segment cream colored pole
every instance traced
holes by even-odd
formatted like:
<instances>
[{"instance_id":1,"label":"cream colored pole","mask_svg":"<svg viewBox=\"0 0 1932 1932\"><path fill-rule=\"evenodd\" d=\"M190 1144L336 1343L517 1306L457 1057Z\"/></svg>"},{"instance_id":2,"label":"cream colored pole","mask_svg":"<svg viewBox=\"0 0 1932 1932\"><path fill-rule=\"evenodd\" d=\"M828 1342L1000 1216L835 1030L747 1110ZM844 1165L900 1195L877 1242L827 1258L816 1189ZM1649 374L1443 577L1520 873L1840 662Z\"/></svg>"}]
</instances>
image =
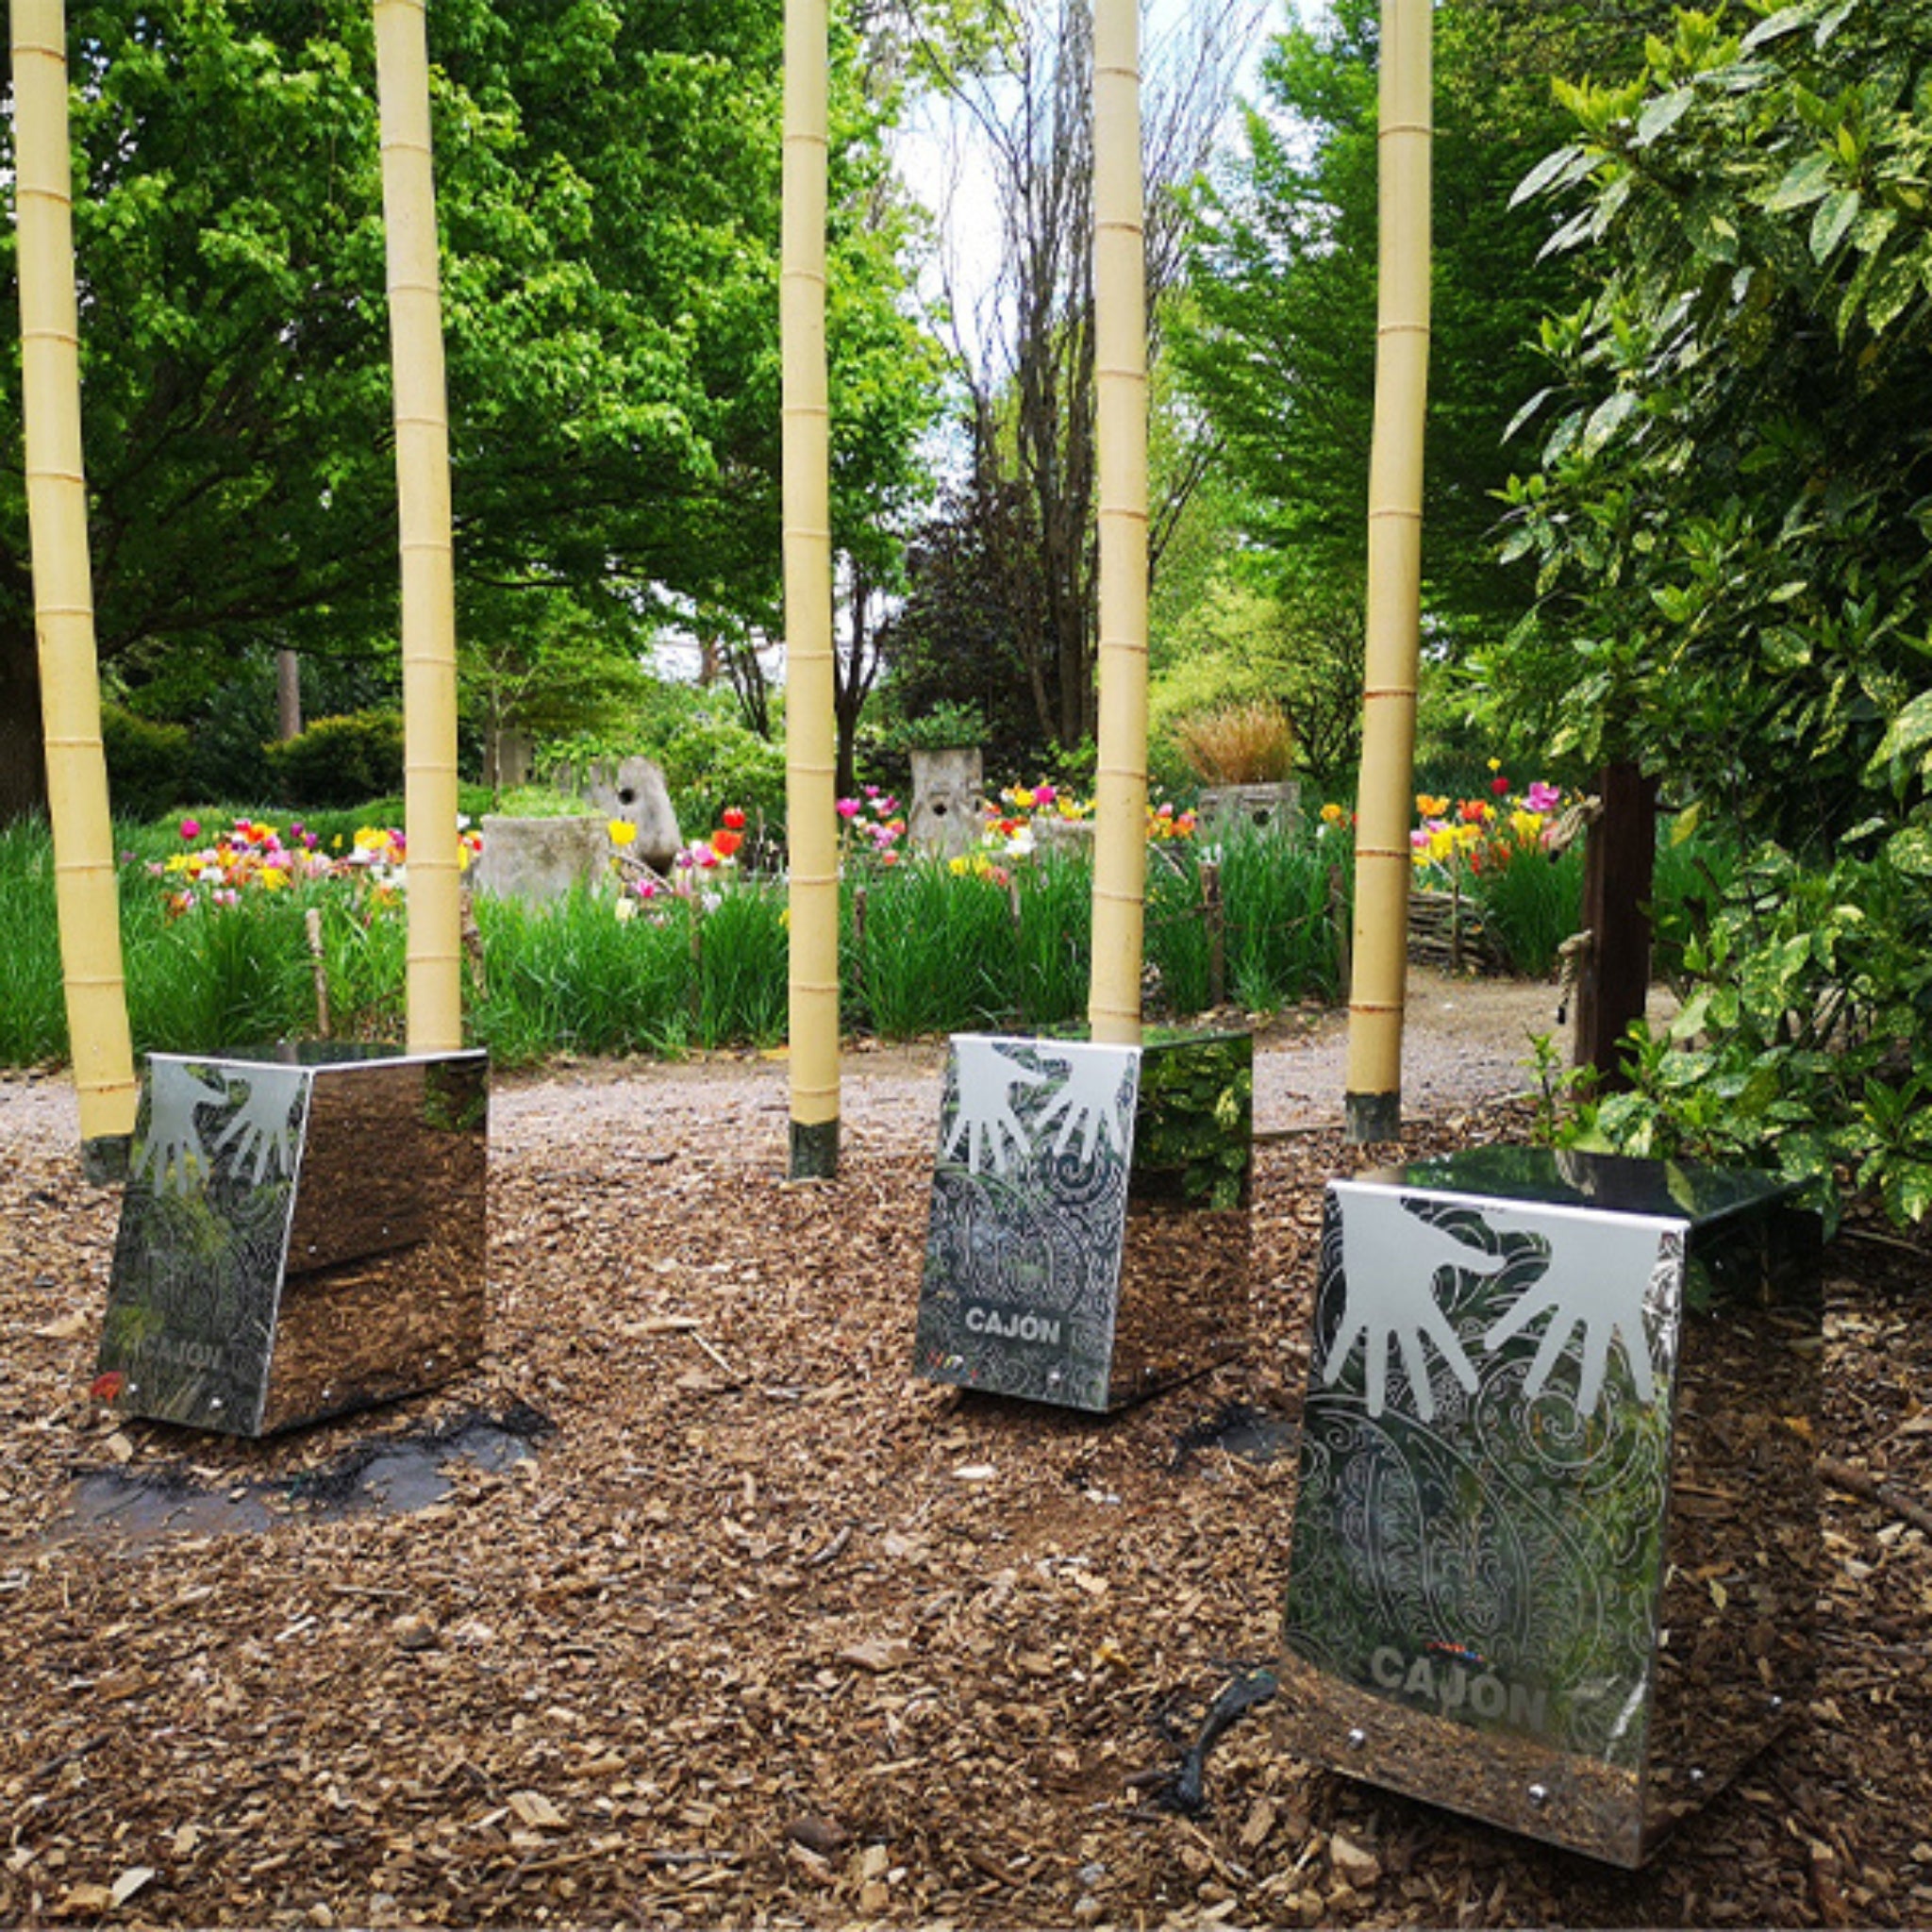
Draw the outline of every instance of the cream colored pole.
<instances>
[{"instance_id":1,"label":"cream colored pole","mask_svg":"<svg viewBox=\"0 0 1932 1932\"><path fill-rule=\"evenodd\" d=\"M1394 1139L1401 1124L1401 1056L1406 982L1413 751L1419 656L1423 462L1430 324L1431 0L1383 0L1379 87L1379 252L1375 396L1369 491L1365 692L1362 757L1357 797L1356 907L1345 1106L1347 1132L1356 1142Z\"/></svg>"},{"instance_id":2,"label":"cream colored pole","mask_svg":"<svg viewBox=\"0 0 1932 1932\"><path fill-rule=\"evenodd\" d=\"M1136 1045L1141 1038L1141 989L1144 924L1147 715L1147 391L1137 0L1096 0L1094 18L1094 248L1098 488L1099 724L1090 1027L1095 1041Z\"/></svg>"},{"instance_id":3,"label":"cream colored pole","mask_svg":"<svg viewBox=\"0 0 1932 1932\"><path fill-rule=\"evenodd\" d=\"M790 1174L793 1179L829 1176L837 1172L840 1096L839 982L839 887L835 794L834 674L829 508L829 434L824 310L828 142L827 96L828 28L826 0L786 0L785 23L781 278L783 550L787 660L787 776L789 896Z\"/></svg>"},{"instance_id":4,"label":"cream colored pole","mask_svg":"<svg viewBox=\"0 0 1932 1932\"><path fill-rule=\"evenodd\" d=\"M460 921L457 769L457 696L454 572L446 397L430 128L425 0L375 0L399 508L405 720L408 894L408 1043L411 1052L444 1052L461 1046Z\"/></svg>"},{"instance_id":5,"label":"cream colored pole","mask_svg":"<svg viewBox=\"0 0 1932 1932\"><path fill-rule=\"evenodd\" d=\"M114 851L101 723L82 446L63 0L12 0L10 14L15 110L15 175L26 489L59 937L84 1162L97 1179L124 1173L138 1101L125 986Z\"/></svg>"}]
</instances>

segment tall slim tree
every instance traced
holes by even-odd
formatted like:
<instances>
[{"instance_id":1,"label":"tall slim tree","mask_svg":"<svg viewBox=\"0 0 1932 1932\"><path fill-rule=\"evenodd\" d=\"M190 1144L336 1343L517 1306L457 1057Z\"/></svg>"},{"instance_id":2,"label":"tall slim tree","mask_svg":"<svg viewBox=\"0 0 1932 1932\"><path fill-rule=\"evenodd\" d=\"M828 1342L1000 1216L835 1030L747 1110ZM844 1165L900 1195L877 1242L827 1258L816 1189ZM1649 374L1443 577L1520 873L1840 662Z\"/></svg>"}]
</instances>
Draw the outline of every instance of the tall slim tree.
<instances>
[{"instance_id":1,"label":"tall slim tree","mask_svg":"<svg viewBox=\"0 0 1932 1932\"><path fill-rule=\"evenodd\" d=\"M447 412L431 135L425 0L375 0L402 582L402 652L405 684L406 824L410 879L408 911L408 1037L412 1051L449 1052L462 1045L457 755L457 657Z\"/></svg>"},{"instance_id":2,"label":"tall slim tree","mask_svg":"<svg viewBox=\"0 0 1932 1932\"><path fill-rule=\"evenodd\" d=\"M104 1177L120 1165L134 1124L136 1091L121 949L114 850L101 726L82 449L80 362L72 232L66 29L62 0L13 0L10 22L16 127L15 171L25 450L34 612L38 634L61 955L84 1151Z\"/></svg>"},{"instance_id":3,"label":"tall slim tree","mask_svg":"<svg viewBox=\"0 0 1932 1932\"><path fill-rule=\"evenodd\" d=\"M966 392L965 425L985 494L997 499L1010 482L1022 492L1041 590L1040 627L1017 639L1046 736L1070 748L1097 728L1095 599L1096 542L1093 260L1093 0L1000 0L974 54L939 70L971 135L956 162L955 218L977 226L989 194L998 219L998 268L983 290L956 273L949 287L952 352ZM1141 109L1145 186L1144 279L1152 354L1159 355L1161 298L1181 271L1179 190L1203 165L1258 11L1248 0L1212 0L1190 11L1174 38L1150 52Z\"/></svg>"},{"instance_id":4,"label":"tall slim tree","mask_svg":"<svg viewBox=\"0 0 1932 1932\"><path fill-rule=\"evenodd\" d=\"M1097 0L1094 28L1094 154L1093 232L1097 366L1099 723L1090 1024L1096 1041L1140 1043L1144 923L1147 720L1147 398L1143 196L1140 129L1140 47L1137 0Z\"/></svg>"},{"instance_id":5,"label":"tall slim tree","mask_svg":"<svg viewBox=\"0 0 1932 1932\"><path fill-rule=\"evenodd\" d=\"M1355 935L1346 1092L1347 1131L1359 1142L1392 1140L1400 1125L1401 1050L1406 991L1411 775L1419 657L1424 449L1429 340L1430 223L1430 0L1384 0L1382 26L1375 418L1369 482L1368 583L1362 768L1357 798Z\"/></svg>"},{"instance_id":6,"label":"tall slim tree","mask_svg":"<svg viewBox=\"0 0 1932 1932\"><path fill-rule=\"evenodd\" d=\"M791 1174L794 1179L825 1176L837 1172L839 1128L839 891L834 785L835 754L830 508L830 429L825 351L825 232L828 186L827 19L824 0L786 0L782 299L785 590L788 686L787 802L789 858Z\"/></svg>"}]
</instances>

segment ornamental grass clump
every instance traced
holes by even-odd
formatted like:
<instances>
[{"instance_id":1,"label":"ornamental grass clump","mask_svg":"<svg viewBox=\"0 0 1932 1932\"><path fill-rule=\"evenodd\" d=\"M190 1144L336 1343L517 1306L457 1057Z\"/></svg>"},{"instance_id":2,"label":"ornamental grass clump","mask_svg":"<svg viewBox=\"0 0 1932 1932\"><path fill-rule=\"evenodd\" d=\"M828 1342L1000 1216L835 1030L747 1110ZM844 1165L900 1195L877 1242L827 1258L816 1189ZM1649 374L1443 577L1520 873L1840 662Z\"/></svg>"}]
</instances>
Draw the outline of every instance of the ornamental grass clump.
<instances>
[{"instance_id":1,"label":"ornamental grass clump","mask_svg":"<svg viewBox=\"0 0 1932 1932\"><path fill-rule=\"evenodd\" d=\"M1293 767L1293 733L1287 716L1274 705L1257 700L1189 715L1176 721L1171 729L1175 746L1191 772L1204 786L1218 787L1277 783L1289 778Z\"/></svg>"}]
</instances>

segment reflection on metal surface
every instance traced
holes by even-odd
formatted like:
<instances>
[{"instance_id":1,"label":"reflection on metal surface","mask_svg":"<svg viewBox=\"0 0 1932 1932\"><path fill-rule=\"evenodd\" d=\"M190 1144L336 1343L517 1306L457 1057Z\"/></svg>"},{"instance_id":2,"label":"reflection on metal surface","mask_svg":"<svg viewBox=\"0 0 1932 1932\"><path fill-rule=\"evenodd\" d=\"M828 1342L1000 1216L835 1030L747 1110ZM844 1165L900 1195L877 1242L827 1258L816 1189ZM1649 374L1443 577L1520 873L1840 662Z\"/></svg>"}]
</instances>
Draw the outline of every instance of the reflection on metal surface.
<instances>
[{"instance_id":1,"label":"reflection on metal surface","mask_svg":"<svg viewBox=\"0 0 1932 1932\"><path fill-rule=\"evenodd\" d=\"M477 1052L414 1058L332 1045L209 1058L151 1056L123 1207L98 1371L119 1377L116 1405L126 1413L242 1435L260 1435L437 1384L483 1352L487 1057Z\"/></svg>"},{"instance_id":2,"label":"reflection on metal surface","mask_svg":"<svg viewBox=\"0 0 1932 1932\"><path fill-rule=\"evenodd\" d=\"M1329 1187L1286 1619L1282 1740L1301 1756L1619 1863L1636 1865L1674 1818L1720 1788L1803 1698L1818 1533L1807 1421L1815 1406L1819 1228L1770 1176L1517 1149L1481 1149Z\"/></svg>"},{"instance_id":3,"label":"reflection on metal surface","mask_svg":"<svg viewBox=\"0 0 1932 1932\"><path fill-rule=\"evenodd\" d=\"M953 1039L944 1091L916 1347L917 1371L931 1379L1089 1410L1113 1408L1226 1359L1244 1341L1252 1146L1252 1041L1242 1034L1153 1038L1142 1047L967 1035Z\"/></svg>"}]
</instances>

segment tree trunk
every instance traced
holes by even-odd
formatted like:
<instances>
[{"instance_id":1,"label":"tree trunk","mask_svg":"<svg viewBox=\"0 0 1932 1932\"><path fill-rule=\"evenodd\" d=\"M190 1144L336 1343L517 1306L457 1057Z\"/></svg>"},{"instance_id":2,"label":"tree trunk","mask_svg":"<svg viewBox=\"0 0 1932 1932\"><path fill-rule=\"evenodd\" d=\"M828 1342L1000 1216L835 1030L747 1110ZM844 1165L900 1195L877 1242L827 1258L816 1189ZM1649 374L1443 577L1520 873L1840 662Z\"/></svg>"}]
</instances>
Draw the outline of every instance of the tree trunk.
<instances>
[{"instance_id":1,"label":"tree trunk","mask_svg":"<svg viewBox=\"0 0 1932 1932\"><path fill-rule=\"evenodd\" d=\"M1629 761L1607 765L1597 781L1604 810L1590 829L1586 845L1582 920L1591 940L1578 982L1574 1058L1576 1065L1594 1068L1598 1091L1621 1091L1630 1085L1624 1041L1629 1025L1644 1014L1648 991L1651 935L1647 908L1653 885L1657 783Z\"/></svg>"},{"instance_id":2,"label":"tree trunk","mask_svg":"<svg viewBox=\"0 0 1932 1932\"><path fill-rule=\"evenodd\" d=\"M277 737L284 741L299 737L303 728L299 653L284 646L276 651L276 688Z\"/></svg>"},{"instance_id":3,"label":"tree trunk","mask_svg":"<svg viewBox=\"0 0 1932 1932\"><path fill-rule=\"evenodd\" d=\"M0 825L47 809L47 795L37 645L30 621L0 630Z\"/></svg>"},{"instance_id":4,"label":"tree trunk","mask_svg":"<svg viewBox=\"0 0 1932 1932\"><path fill-rule=\"evenodd\" d=\"M874 682L876 666L875 649L869 625L869 606L872 590L864 572L855 560L850 567L849 613L851 639L849 653L841 663L835 658L834 704L836 731L835 796L846 799L857 795L856 734L862 708Z\"/></svg>"}]
</instances>

